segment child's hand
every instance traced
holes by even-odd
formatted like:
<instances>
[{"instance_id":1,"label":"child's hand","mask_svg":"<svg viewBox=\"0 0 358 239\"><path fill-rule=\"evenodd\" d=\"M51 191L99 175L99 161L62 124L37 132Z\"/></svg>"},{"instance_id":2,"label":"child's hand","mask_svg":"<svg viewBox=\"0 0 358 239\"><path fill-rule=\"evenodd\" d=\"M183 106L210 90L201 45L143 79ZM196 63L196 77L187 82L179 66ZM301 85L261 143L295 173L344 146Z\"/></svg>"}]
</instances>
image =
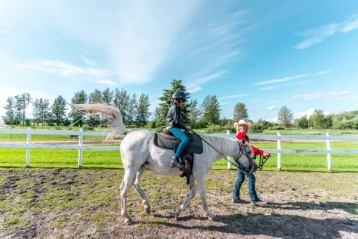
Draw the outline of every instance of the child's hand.
<instances>
[{"instance_id":1,"label":"child's hand","mask_svg":"<svg viewBox=\"0 0 358 239\"><path fill-rule=\"evenodd\" d=\"M264 151L263 154L264 157L267 157L271 155L270 153Z\"/></svg>"}]
</instances>

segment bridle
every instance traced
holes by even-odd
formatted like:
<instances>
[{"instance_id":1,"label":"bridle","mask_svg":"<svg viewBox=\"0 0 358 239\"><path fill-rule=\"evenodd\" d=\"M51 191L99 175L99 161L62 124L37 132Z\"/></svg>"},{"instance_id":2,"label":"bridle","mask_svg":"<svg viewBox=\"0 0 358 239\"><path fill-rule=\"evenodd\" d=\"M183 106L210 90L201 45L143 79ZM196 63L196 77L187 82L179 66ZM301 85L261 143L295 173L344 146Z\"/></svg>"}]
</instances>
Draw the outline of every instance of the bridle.
<instances>
[{"instance_id":1,"label":"bridle","mask_svg":"<svg viewBox=\"0 0 358 239\"><path fill-rule=\"evenodd\" d=\"M245 141L243 139L243 143L238 143L240 148L240 151L237 157L235 158L234 159L236 163L235 164L230 160L226 159L227 155L226 155L216 148L210 143L206 140L201 137L201 136L191 129L188 131L199 137L199 138L212 148L220 155L224 156L224 159L229 163L234 166L238 169L243 169L240 166L239 160L244 154L247 158L251 158L246 151L244 145ZM262 156L260 153L260 158L259 163L257 167L257 169L262 170L264 165L268 159L269 159L270 155L266 156ZM250 173L254 171L255 170L252 166L252 162L256 159L254 157L251 162L250 160L250 168L252 168L250 171Z\"/></svg>"}]
</instances>

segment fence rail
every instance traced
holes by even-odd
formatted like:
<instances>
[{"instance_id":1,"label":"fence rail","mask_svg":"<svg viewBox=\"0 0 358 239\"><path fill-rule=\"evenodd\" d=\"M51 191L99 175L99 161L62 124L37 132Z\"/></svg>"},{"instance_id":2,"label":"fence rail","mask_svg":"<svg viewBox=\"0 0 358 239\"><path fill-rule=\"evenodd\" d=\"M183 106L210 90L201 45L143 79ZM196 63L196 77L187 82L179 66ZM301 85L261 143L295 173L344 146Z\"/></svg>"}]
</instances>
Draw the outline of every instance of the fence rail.
<instances>
[{"instance_id":1,"label":"fence rail","mask_svg":"<svg viewBox=\"0 0 358 239\"><path fill-rule=\"evenodd\" d=\"M106 146L84 145L84 136L100 136L107 137L111 132L84 132L82 128L78 131L41 130L33 130L29 128L25 130L10 130L8 129L0 130L0 134L26 134L26 143L22 144L18 144L2 143L0 140L0 148L19 148L26 149L26 158L25 162L26 167L30 167L30 153L31 149L55 149L74 150L78 150L78 167L82 168L83 150L101 150L118 151L120 146ZM277 149L263 149L266 151L277 154L277 169L282 170L282 153L291 154L327 154L327 168L330 173L332 170L332 154L358 154L358 150L353 149L347 150L331 150L331 141L358 141L358 136L331 136L327 132L325 136L303 136L281 135L279 131L276 135L251 135L251 140L262 140L277 141ZM32 143L31 138L32 135L61 135L74 136L78 137L78 145L36 143ZM326 141L326 150L308 150L282 149L282 141ZM228 133L223 135L233 139L236 135ZM228 161L228 168L231 169L231 163Z\"/></svg>"}]
</instances>

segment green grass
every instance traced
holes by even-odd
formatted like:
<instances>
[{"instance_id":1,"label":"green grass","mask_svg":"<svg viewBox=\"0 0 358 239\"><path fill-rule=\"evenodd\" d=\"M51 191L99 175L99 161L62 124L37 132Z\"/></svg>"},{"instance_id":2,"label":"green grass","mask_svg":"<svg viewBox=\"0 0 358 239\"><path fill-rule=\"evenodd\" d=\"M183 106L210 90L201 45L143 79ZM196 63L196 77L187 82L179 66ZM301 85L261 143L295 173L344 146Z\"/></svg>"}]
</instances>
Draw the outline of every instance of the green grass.
<instances>
[{"instance_id":1,"label":"green grass","mask_svg":"<svg viewBox=\"0 0 358 239\"><path fill-rule=\"evenodd\" d=\"M31 149L31 167L70 168L76 168L77 166L78 151L74 150L37 149ZM282 170L327 171L327 162L326 155L312 154L282 154ZM120 153L116 151L83 150L83 168L123 168L120 157ZM0 149L0 167L25 167L25 149ZM358 155L332 155L333 171L358 171ZM277 166L277 155L273 153L272 155L265 165L265 170L276 170ZM213 166L214 169L227 169L227 161L223 160L218 160ZM298 148L303 149L307 145L302 144L294 145L286 144L287 148ZM272 145L265 143L259 143L255 145L265 148L271 148ZM337 148L345 148L345 145L339 145L338 143ZM313 147L309 147L309 149L319 149Z\"/></svg>"}]
</instances>

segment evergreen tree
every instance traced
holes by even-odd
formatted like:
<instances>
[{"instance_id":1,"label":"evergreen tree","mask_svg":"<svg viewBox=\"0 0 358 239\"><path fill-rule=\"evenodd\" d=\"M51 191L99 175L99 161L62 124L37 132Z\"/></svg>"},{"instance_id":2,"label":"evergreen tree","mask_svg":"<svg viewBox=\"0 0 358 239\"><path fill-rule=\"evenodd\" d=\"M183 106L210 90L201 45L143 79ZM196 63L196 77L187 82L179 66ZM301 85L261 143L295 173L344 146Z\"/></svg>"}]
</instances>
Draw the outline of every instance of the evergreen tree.
<instances>
[{"instance_id":1,"label":"evergreen tree","mask_svg":"<svg viewBox=\"0 0 358 239\"><path fill-rule=\"evenodd\" d=\"M116 88L115 90L113 102L116 107L120 110L122 115L124 124L127 124L128 122L128 115L130 100L130 95L124 89L120 90Z\"/></svg>"},{"instance_id":2,"label":"evergreen tree","mask_svg":"<svg viewBox=\"0 0 358 239\"><path fill-rule=\"evenodd\" d=\"M282 106L284 107L281 107L278 113L278 120L281 125L285 127L287 127L291 125L293 118L293 113L291 111L287 106Z\"/></svg>"},{"instance_id":3,"label":"evergreen tree","mask_svg":"<svg viewBox=\"0 0 358 239\"><path fill-rule=\"evenodd\" d=\"M202 104L203 114L203 121L207 124L217 124L219 123L220 115L220 107L219 102L216 96L215 95L213 96L207 96L204 100Z\"/></svg>"},{"instance_id":4,"label":"evergreen tree","mask_svg":"<svg viewBox=\"0 0 358 239\"><path fill-rule=\"evenodd\" d=\"M113 100L113 91L112 91L108 88L106 88L102 93L102 99L103 103L110 105L112 104Z\"/></svg>"},{"instance_id":5,"label":"evergreen tree","mask_svg":"<svg viewBox=\"0 0 358 239\"><path fill-rule=\"evenodd\" d=\"M76 92L71 100L71 103L74 104L83 104L87 102L88 97L85 91L81 90L81 91ZM82 126L83 125L83 121L82 119L84 114L85 113L75 109L72 109L70 115L71 118L74 125L78 125Z\"/></svg>"},{"instance_id":6,"label":"evergreen tree","mask_svg":"<svg viewBox=\"0 0 358 239\"><path fill-rule=\"evenodd\" d=\"M143 127L147 122L149 115L150 115L149 110L150 103L149 102L149 96L142 93L139 98L137 106L137 110L136 124L141 127Z\"/></svg>"},{"instance_id":7,"label":"evergreen tree","mask_svg":"<svg viewBox=\"0 0 358 239\"><path fill-rule=\"evenodd\" d=\"M103 103L103 101L102 92L100 90L96 89L94 91L90 93L88 99L89 103Z\"/></svg>"},{"instance_id":8,"label":"evergreen tree","mask_svg":"<svg viewBox=\"0 0 358 239\"><path fill-rule=\"evenodd\" d=\"M56 124L58 126L64 122L66 115L66 102L64 98L60 95L54 101L51 107L52 119Z\"/></svg>"},{"instance_id":9,"label":"evergreen tree","mask_svg":"<svg viewBox=\"0 0 358 239\"><path fill-rule=\"evenodd\" d=\"M101 91L97 89L96 89L92 92L91 92L88 98L89 103L103 103L103 95ZM96 116L90 115L88 124L93 127L96 127L100 125L101 123L101 121L98 116Z\"/></svg>"},{"instance_id":10,"label":"evergreen tree","mask_svg":"<svg viewBox=\"0 0 358 239\"><path fill-rule=\"evenodd\" d=\"M14 98L12 97L8 97L6 101L6 105L5 105L4 109L6 109L6 114L5 123L9 125L11 125L16 124L15 115L15 107Z\"/></svg>"},{"instance_id":11,"label":"evergreen tree","mask_svg":"<svg viewBox=\"0 0 358 239\"><path fill-rule=\"evenodd\" d=\"M137 98L136 94L133 94L129 101L129 103L126 115L127 116L127 120L126 118L128 124L134 124L137 117Z\"/></svg>"},{"instance_id":12,"label":"evergreen tree","mask_svg":"<svg viewBox=\"0 0 358 239\"><path fill-rule=\"evenodd\" d=\"M189 97L190 93L188 93L186 87L183 85L181 80L179 80L173 79L171 83L171 89L164 89L163 91L163 95L159 98L161 102L159 107L159 111L158 124L162 126L166 124L165 120L170 106L171 106L172 102L172 97L173 93L177 91L181 91L185 93L188 102ZM188 103L185 103L184 110L184 116L185 120L188 120Z\"/></svg>"},{"instance_id":13,"label":"evergreen tree","mask_svg":"<svg viewBox=\"0 0 358 239\"><path fill-rule=\"evenodd\" d=\"M247 121L248 119L248 114L247 109L245 104L239 102L235 105L233 118L235 122L240 121L238 120L243 119Z\"/></svg>"},{"instance_id":14,"label":"evergreen tree","mask_svg":"<svg viewBox=\"0 0 358 239\"><path fill-rule=\"evenodd\" d=\"M36 123L41 123L43 127L44 125L44 121L49 119L50 114L49 101L48 99L38 98L40 99L35 99L35 101L33 103L33 115Z\"/></svg>"},{"instance_id":15,"label":"evergreen tree","mask_svg":"<svg viewBox=\"0 0 358 239\"><path fill-rule=\"evenodd\" d=\"M23 125L25 125L26 115L26 109L30 102L31 102L31 98L29 93L23 93L20 95L16 95L15 98L15 102L16 116L17 120L21 120Z\"/></svg>"}]
</instances>

